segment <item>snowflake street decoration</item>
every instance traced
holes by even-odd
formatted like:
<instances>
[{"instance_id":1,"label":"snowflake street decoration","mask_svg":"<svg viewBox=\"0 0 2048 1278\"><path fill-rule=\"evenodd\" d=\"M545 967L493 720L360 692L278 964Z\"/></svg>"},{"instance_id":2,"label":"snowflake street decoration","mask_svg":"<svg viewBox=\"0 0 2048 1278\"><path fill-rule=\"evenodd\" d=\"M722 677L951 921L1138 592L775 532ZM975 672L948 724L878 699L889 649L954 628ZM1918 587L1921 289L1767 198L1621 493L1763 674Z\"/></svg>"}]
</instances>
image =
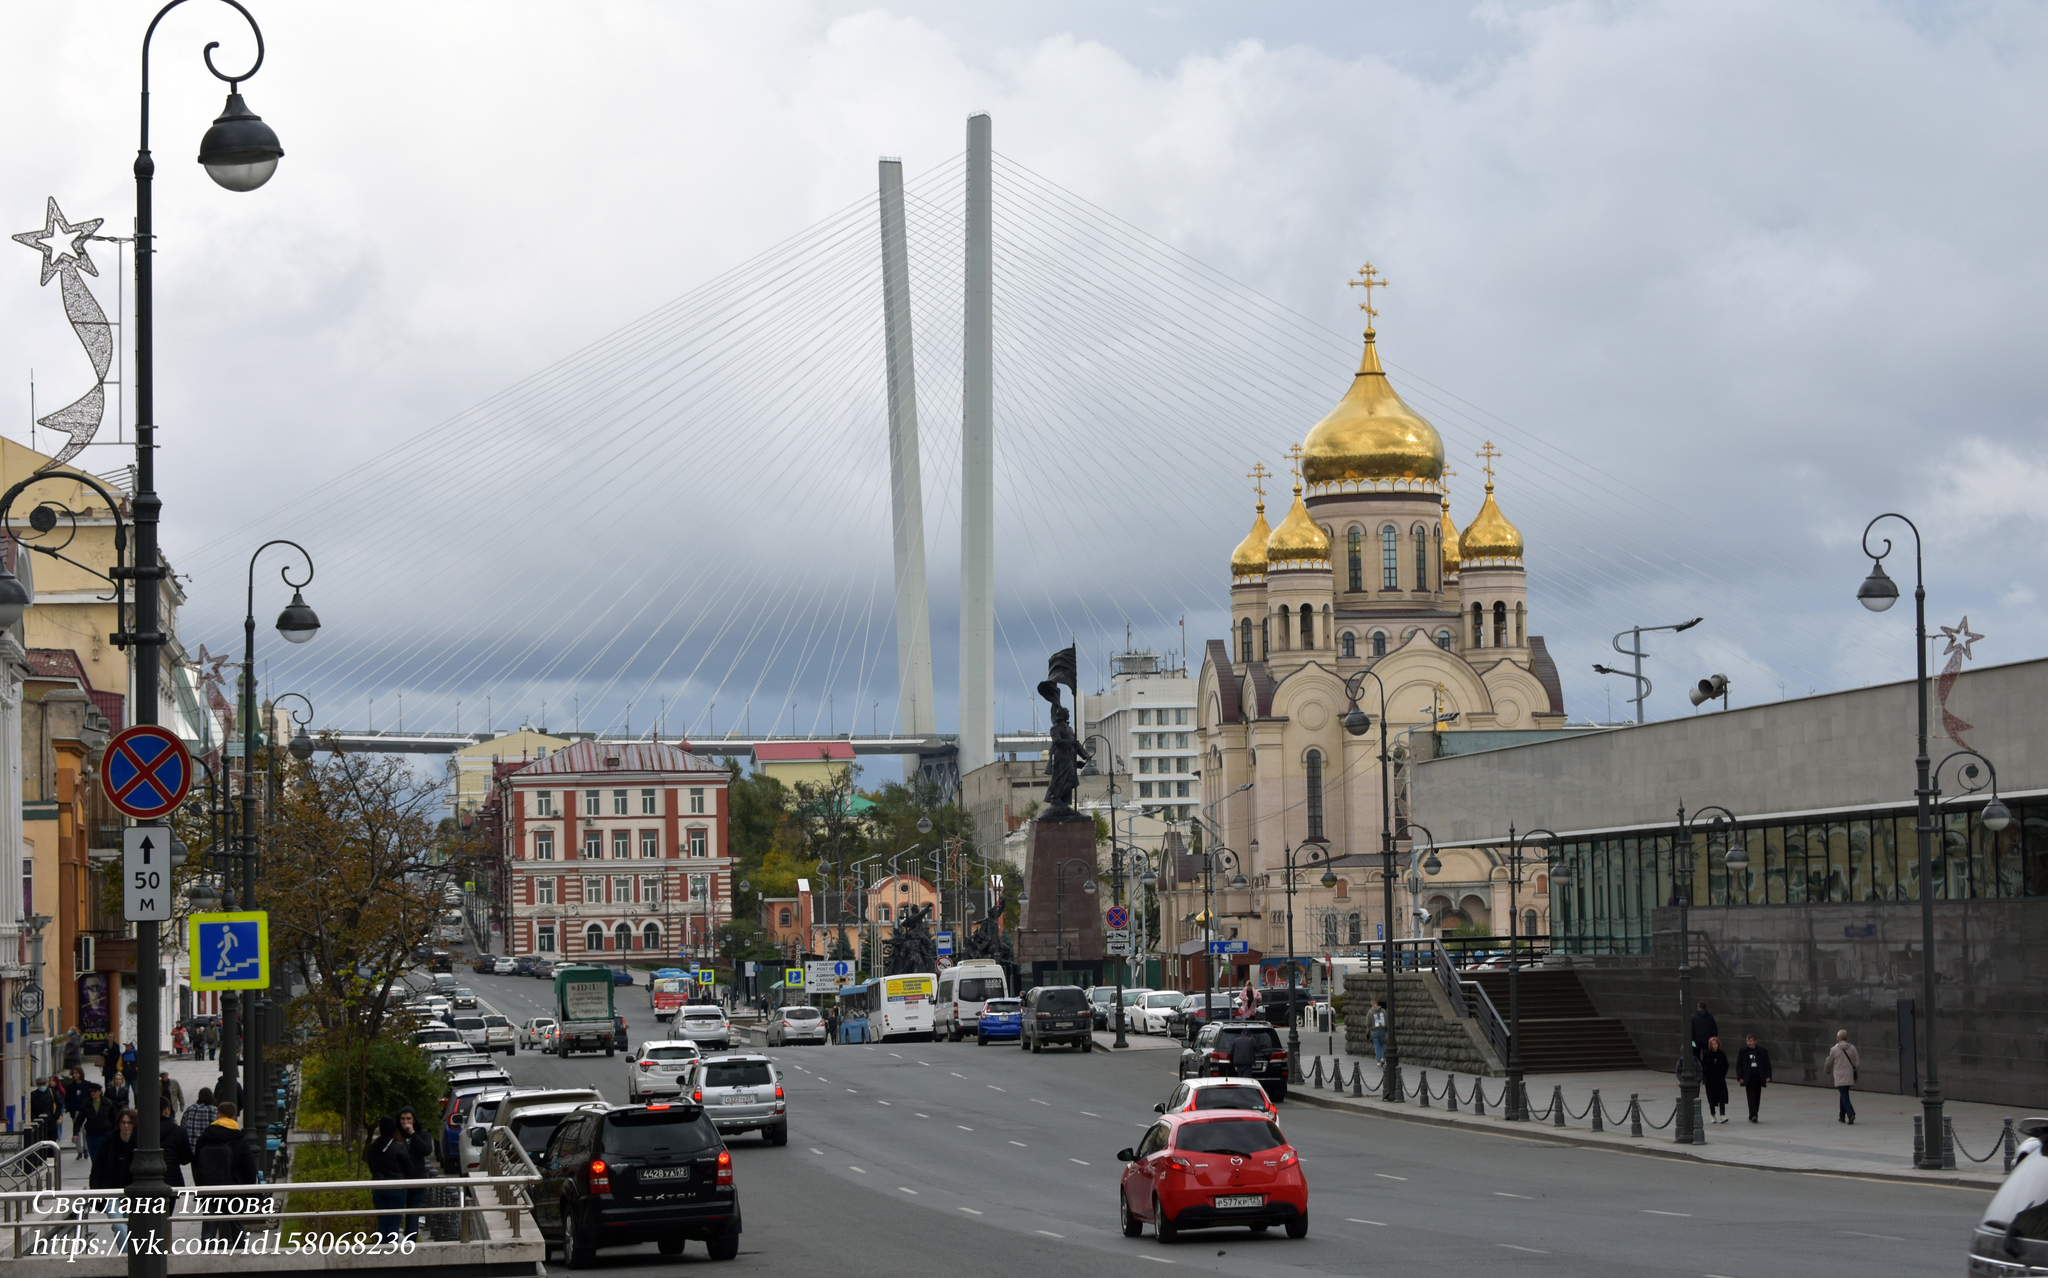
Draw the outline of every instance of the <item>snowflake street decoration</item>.
<instances>
[{"instance_id":1,"label":"snowflake street decoration","mask_svg":"<svg viewBox=\"0 0 2048 1278\"><path fill-rule=\"evenodd\" d=\"M1946 642L1944 652L1949 659L1937 680L1937 693L1944 734L1966 748L1973 748L1961 734L1975 726L1962 720L1948 709L1948 697L1960 673L1962 660L1973 657L1972 646L1986 636L1970 630L1966 614L1956 627L1941 626L1940 630Z\"/></svg>"},{"instance_id":2,"label":"snowflake street decoration","mask_svg":"<svg viewBox=\"0 0 2048 1278\"><path fill-rule=\"evenodd\" d=\"M40 284L44 286L58 277L66 315L97 373L94 386L75 402L37 420L38 425L68 436L69 441L38 473L64 465L92 441L104 417L104 381L111 365L113 341L108 320L80 276L80 272L97 276L97 270L83 245L103 223L97 217L74 225L65 220L53 196L47 200L45 228L13 235L12 239L42 254Z\"/></svg>"}]
</instances>

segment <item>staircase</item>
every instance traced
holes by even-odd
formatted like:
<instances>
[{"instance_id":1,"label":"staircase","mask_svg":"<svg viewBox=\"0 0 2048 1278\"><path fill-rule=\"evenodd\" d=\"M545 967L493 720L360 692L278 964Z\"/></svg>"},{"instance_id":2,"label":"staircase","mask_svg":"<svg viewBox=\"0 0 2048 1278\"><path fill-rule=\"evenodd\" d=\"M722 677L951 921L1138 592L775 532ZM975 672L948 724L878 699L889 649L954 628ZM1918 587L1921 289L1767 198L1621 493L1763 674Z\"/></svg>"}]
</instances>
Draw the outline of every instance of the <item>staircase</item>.
<instances>
[{"instance_id":1,"label":"staircase","mask_svg":"<svg viewBox=\"0 0 2048 1278\"><path fill-rule=\"evenodd\" d=\"M1573 970L1552 968L1524 968L1519 975L1523 1070L1529 1074L1582 1072L1644 1068L1642 1060L1621 1020L1600 1016ZM1502 971L1460 972L1462 979L1480 984L1504 1019L1510 1015L1509 973Z\"/></svg>"}]
</instances>

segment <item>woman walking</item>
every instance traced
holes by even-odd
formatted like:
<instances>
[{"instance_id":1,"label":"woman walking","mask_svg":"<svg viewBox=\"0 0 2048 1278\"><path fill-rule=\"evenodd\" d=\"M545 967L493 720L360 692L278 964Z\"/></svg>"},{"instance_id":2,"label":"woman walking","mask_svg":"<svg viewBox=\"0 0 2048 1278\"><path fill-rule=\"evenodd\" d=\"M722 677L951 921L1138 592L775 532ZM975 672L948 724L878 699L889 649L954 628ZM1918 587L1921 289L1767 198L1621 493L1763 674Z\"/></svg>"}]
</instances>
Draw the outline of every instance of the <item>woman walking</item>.
<instances>
[{"instance_id":1,"label":"woman walking","mask_svg":"<svg viewBox=\"0 0 2048 1278\"><path fill-rule=\"evenodd\" d=\"M1859 1070L1859 1055L1854 1045L1849 1042L1849 1032L1841 1028L1826 1060L1825 1068L1839 1095L1838 1121L1853 1125L1856 1118L1856 1112L1850 1097L1850 1092L1857 1081Z\"/></svg>"},{"instance_id":2,"label":"woman walking","mask_svg":"<svg viewBox=\"0 0 2048 1278\"><path fill-rule=\"evenodd\" d=\"M372 1181L401 1180L411 1176L406 1152L398 1146L398 1125L396 1119L387 1115L378 1120L376 1130L365 1144L364 1161ZM403 1233L402 1214L406 1199L406 1190L402 1188L381 1189L373 1188L371 1192L372 1206L377 1212L377 1231L380 1238L395 1244Z\"/></svg>"},{"instance_id":3,"label":"woman walking","mask_svg":"<svg viewBox=\"0 0 2048 1278\"><path fill-rule=\"evenodd\" d=\"M1718 1036L1709 1036L1701 1060L1702 1079L1708 1106L1708 1121L1725 1124L1729 1121L1726 1112L1729 1101L1728 1077L1730 1064Z\"/></svg>"},{"instance_id":4,"label":"woman walking","mask_svg":"<svg viewBox=\"0 0 2048 1278\"><path fill-rule=\"evenodd\" d=\"M1760 1046L1754 1034L1747 1036L1745 1045L1738 1054L1736 1062L1736 1076L1747 1094L1749 1121L1756 1124L1759 1120L1760 1097L1771 1078L1771 1062L1767 1051Z\"/></svg>"}]
</instances>

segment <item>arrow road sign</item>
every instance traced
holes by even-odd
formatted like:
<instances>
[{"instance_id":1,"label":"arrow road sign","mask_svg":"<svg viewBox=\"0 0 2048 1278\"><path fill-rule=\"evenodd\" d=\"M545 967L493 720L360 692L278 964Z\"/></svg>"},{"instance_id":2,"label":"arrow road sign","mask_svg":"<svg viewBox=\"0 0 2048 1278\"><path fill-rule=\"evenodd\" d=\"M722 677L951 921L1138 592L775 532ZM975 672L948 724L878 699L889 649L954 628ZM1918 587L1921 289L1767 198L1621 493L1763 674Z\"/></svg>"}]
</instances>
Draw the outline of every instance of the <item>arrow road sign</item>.
<instances>
[{"instance_id":1,"label":"arrow road sign","mask_svg":"<svg viewBox=\"0 0 2048 1278\"><path fill-rule=\"evenodd\" d=\"M117 810L140 821L153 821L166 816L181 804L189 790L193 772L188 750L174 733L157 725L142 724L131 727L118 734L106 747L100 775L104 792Z\"/></svg>"},{"instance_id":2,"label":"arrow road sign","mask_svg":"<svg viewBox=\"0 0 2048 1278\"><path fill-rule=\"evenodd\" d=\"M1239 954L1248 952L1248 940L1211 940L1210 945L1210 952L1214 954Z\"/></svg>"},{"instance_id":3,"label":"arrow road sign","mask_svg":"<svg viewBox=\"0 0 2048 1278\"><path fill-rule=\"evenodd\" d=\"M123 830L123 918L129 921L163 921L172 918L171 893L170 830L161 826L133 826Z\"/></svg>"},{"instance_id":4,"label":"arrow road sign","mask_svg":"<svg viewBox=\"0 0 2048 1278\"><path fill-rule=\"evenodd\" d=\"M193 914L189 918L189 950L192 960L192 988L206 990L266 988L269 984L267 913L262 911Z\"/></svg>"}]
</instances>

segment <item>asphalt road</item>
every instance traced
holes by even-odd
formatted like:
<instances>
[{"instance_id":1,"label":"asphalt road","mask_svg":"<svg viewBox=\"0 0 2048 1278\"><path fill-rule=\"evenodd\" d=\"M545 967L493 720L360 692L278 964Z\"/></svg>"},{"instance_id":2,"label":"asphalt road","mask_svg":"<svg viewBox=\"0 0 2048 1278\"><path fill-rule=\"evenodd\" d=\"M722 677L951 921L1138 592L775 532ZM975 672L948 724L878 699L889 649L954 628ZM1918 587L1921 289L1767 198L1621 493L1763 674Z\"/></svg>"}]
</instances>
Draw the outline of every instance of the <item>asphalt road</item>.
<instances>
[{"instance_id":1,"label":"asphalt road","mask_svg":"<svg viewBox=\"0 0 2048 1278\"><path fill-rule=\"evenodd\" d=\"M1311 1233L1303 1241L1233 1230L1191 1234L1175 1245L1122 1237L1116 1223L1117 1149L1133 1143L1173 1084L1171 1052L1030 1053L969 1042L777 1049L790 1101L791 1143L775 1149L743 1136L733 1146L746 1226L740 1258L720 1268L736 1273L814 1264L846 1275L953 1276L964 1266L1075 1275L1119 1275L1160 1262L1238 1275L1322 1273L1648 1275L1718 1278L1852 1274L1859 1278L1956 1272L1986 1191L1697 1164L1282 1105L1282 1127L1302 1155L1311 1190ZM581 1082L623 1102L625 1057L552 1058L524 1051L506 1063L520 1084ZM535 979L457 975L514 1022L549 1013L550 986ZM713 1265L694 1244L679 1262L647 1246L599 1253L606 1267L671 1271ZM616 991L633 1040L666 1035L638 985Z\"/></svg>"}]
</instances>

